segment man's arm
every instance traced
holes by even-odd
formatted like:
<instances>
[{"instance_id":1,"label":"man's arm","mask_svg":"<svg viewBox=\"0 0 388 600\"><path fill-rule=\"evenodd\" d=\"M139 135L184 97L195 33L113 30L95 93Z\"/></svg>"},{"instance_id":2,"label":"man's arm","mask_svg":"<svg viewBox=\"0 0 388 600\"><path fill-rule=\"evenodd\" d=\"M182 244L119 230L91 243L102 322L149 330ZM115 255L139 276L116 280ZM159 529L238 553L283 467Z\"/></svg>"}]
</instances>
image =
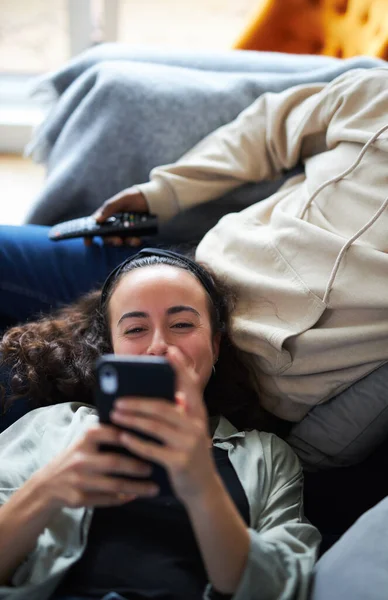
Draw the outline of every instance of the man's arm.
<instances>
[{"instance_id":1,"label":"man's arm","mask_svg":"<svg viewBox=\"0 0 388 600\"><path fill-rule=\"evenodd\" d=\"M278 94L268 93L261 96L232 122L216 130L199 143L174 164L158 167L152 170L150 176L151 181L137 186L146 198L151 211L156 213L165 221L187 207L214 199L247 182L257 182L274 177L284 169L292 169L300 160L317 153L341 141L341 136L349 121L361 114L366 104L375 100L375 92L386 86L387 71L379 68L367 70L359 69L348 72L328 84L300 85Z\"/></svg>"}]
</instances>

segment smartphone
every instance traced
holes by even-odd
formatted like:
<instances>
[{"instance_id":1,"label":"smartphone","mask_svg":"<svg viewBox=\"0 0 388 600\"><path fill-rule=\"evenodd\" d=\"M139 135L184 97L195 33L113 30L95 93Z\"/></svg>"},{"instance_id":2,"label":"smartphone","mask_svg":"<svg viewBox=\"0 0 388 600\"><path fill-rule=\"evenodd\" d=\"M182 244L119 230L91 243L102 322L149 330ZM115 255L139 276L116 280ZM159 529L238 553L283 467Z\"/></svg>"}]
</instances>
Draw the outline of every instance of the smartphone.
<instances>
[{"instance_id":1,"label":"smartphone","mask_svg":"<svg viewBox=\"0 0 388 600\"><path fill-rule=\"evenodd\" d=\"M164 357L146 356L118 355L109 354L99 357L95 364L95 389L94 396L100 422L118 427L110 421L110 415L115 399L124 396L144 397L145 402L150 398L164 399L171 402L175 402L175 373L169 362ZM155 482L159 487L160 491L159 495L170 495L172 492L167 473L163 467L154 463L150 462L152 469L151 477L147 478ZM132 457L137 456L124 447L107 444L102 444L99 449L104 452L109 451ZM143 439L161 442L150 436L139 431L127 429ZM122 475L117 476L135 480L140 478Z\"/></svg>"}]
</instances>

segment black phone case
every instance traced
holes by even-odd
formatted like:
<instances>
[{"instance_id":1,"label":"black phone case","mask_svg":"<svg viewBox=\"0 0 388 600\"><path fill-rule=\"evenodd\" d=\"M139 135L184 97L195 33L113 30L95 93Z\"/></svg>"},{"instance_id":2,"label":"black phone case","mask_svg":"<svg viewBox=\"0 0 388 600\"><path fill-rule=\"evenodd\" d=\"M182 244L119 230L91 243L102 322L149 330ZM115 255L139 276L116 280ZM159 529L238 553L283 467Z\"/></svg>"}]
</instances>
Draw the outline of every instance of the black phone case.
<instances>
[{"instance_id":1,"label":"black phone case","mask_svg":"<svg viewBox=\"0 0 388 600\"><path fill-rule=\"evenodd\" d=\"M109 414L113 407L115 399L122 396L138 396L146 398L161 398L174 402L175 388L175 373L168 361L162 357L146 356L133 356L105 355L96 360L95 371L96 384L95 389L95 403L99 414L99 418L102 423L117 426L111 422ZM160 490L159 495L171 495L172 491L165 468L151 462L152 473L149 478L159 486ZM122 447L108 444L104 444L100 446L101 451L113 452L132 457L136 456L127 449ZM127 429L143 439L160 442L154 438L139 431ZM140 479L126 475L116 475L129 479Z\"/></svg>"}]
</instances>

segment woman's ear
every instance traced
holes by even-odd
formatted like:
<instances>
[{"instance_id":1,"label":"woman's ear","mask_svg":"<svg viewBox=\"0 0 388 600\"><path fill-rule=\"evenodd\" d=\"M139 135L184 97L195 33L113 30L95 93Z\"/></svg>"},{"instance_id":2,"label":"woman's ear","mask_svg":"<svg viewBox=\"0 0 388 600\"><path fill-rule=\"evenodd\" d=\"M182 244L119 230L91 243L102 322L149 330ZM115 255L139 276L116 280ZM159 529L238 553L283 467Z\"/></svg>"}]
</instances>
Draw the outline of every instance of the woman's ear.
<instances>
[{"instance_id":1,"label":"woman's ear","mask_svg":"<svg viewBox=\"0 0 388 600\"><path fill-rule=\"evenodd\" d=\"M221 332L217 332L213 337L212 343L213 349L213 365L217 362L219 355L221 339L222 335Z\"/></svg>"}]
</instances>

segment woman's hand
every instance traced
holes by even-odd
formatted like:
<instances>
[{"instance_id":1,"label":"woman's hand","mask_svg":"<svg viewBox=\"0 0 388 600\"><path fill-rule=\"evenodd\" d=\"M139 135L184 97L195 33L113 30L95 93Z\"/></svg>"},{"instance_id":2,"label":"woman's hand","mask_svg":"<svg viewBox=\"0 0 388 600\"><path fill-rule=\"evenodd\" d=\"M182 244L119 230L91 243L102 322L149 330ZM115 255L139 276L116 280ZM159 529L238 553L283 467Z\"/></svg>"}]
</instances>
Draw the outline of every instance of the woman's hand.
<instances>
[{"instance_id":1,"label":"woman's hand","mask_svg":"<svg viewBox=\"0 0 388 600\"><path fill-rule=\"evenodd\" d=\"M131 187L123 190L117 194L105 201L102 205L93 215L97 222L97 223L101 223L114 214L128 211L129 212L149 212L148 205L145 196L135 187ZM140 238L124 238L117 236L113 236L111 237L104 237L104 242L117 246L125 244L136 246L140 244ZM89 246L92 242L92 238L85 238L85 244Z\"/></svg>"},{"instance_id":2,"label":"woman's hand","mask_svg":"<svg viewBox=\"0 0 388 600\"><path fill-rule=\"evenodd\" d=\"M177 391L175 404L162 399L122 398L117 401L111 415L112 422L120 426L138 430L152 436L161 441L163 445L140 439L136 434L120 433L120 442L142 459L152 461L161 465L167 470L171 484L180 500L187 505L207 495L212 488L218 485L218 477L210 449L212 444L208 431L208 420L199 383L199 377L180 350L176 347L169 348L167 357L177 373Z\"/></svg>"},{"instance_id":3,"label":"woman's hand","mask_svg":"<svg viewBox=\"0 0 388 600\"><path fill-rule=\"evenodd\" d=\"M36 546L37 539L62 507L76 508L93 506L120 505L140 496L154 495L157 489L150 481L135 482L112 476L112 473L128 474L137 477L147 477L150 473L150 466L138 460L112 453L102 452L98 449L100 443L120 445L119 439L120 433L115 426L96 425L88 430L82 438L32 475L11 497L0 509L0 585L8 584L15 570L25 558Z\"/></svg>"},{"instance_id":4,"label":"woman's hand","mask_svg":"<svg viewBox=\"0 0 388 600\"><path fill-rule=\"evenodd\" d=\"M72 508L114 505L119 505L134 499L139 496L151 496L157 494L157 488L152 482L145 480L140 482L132 481L111 474L119 474L129 475L138 478L147 478L151 472L150 466L139 460L111 452L102 452L99 448L100 444L121 445L120 438L121 432L116 427L99 424L88 429L82 438L55 458L33 476L41 494L45 496L48 508L57 508L68 507Z\"/></svg>"}]
</instances>

